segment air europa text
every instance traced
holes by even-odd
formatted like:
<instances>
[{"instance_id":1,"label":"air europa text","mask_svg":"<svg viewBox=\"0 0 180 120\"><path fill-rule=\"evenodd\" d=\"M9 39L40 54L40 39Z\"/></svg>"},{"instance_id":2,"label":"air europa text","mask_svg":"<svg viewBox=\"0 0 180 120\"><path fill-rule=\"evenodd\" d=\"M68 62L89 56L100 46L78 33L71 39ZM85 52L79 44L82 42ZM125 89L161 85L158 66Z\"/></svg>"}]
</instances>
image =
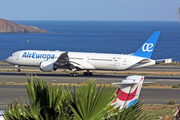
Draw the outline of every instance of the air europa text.
<instances>
[{"instance_id":1,"label":"air europa text","mask_svg":"<svg viewBox=\"0 0 180 120\"><path fill-rule=\"evenodd\" d=\"M46 59L46 60L50 59L54 59L55 55L53 54L41 54L34 52L32 53L28 52L24 52L22 56L22 58L28 58L41 59Z\"/></svg>"}]
</instances>

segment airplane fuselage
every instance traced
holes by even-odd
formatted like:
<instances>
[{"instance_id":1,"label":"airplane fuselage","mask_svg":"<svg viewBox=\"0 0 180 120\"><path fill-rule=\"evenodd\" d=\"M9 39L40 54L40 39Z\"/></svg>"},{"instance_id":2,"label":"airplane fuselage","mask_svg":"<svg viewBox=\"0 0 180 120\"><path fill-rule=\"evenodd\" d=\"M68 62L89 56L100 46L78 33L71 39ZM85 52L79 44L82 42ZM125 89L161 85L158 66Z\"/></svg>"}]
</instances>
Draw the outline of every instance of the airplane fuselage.
<instances>
[{"instance_id":1,"label":"airplane fuselage","mask_svg":"<svg viewBox=\"0 0 180 120\"><path fill-rule=\"evenodd\" d=\"M75 64L73 65L78 66L81 68L85 70L116 70L114 71L122 70L126 70L136 68L144 67L152 65L155 65L155 61L149 58L150 62L143 64L138 63L145 58L136 56L131 55L115 54L94 53L72 52L68 52L69 59L70 63ZM50 61L55 62L62 53L64 53L64 51L50 51L30 50L21 50L23 51L18 51L12 54L11 56L7 58L8 63L15 65L22 66L34 66L39 67L40 63L43 61Z\"/></svg>"}]
</instances>

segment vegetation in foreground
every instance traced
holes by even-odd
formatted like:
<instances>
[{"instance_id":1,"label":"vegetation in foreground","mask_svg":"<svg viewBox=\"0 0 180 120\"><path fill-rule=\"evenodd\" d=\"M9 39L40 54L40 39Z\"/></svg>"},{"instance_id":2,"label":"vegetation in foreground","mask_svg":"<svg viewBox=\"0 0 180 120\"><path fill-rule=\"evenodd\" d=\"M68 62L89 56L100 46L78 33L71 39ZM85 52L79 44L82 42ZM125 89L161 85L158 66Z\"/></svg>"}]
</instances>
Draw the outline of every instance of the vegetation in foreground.
<instances>
[{"instance_id":1,"label":"vegetation in foreground","mask_svg":"<svg viewBox=\"0 0 180 120\"><path fill-rule=\"evenodd\" d=\"M29 97L29 102L25 104L20 100L8 105L9 110L4 110L4 118L7 120L64 120L68 119L79 120L97 120L101 119L108 120L147 120L151 118L145 114L143 116L141 110L142 104L138 102L138 103L123 110L119 111L117 107L117 109L112 108L115 107L110 105L114 99L114 95L117 89L116 87L106 86L108 85L103 85L97 86L96 82L91 80L87 82L83 83L77 88L74 86L59 86L55 85L51 86L48 86L46 81L38 78L28 77L28 82L26 85L27 92Z\"/></svg>"},{"instance_id":2,"label":"vegetation in foreground","mask_svg":"<svg viewBox=\"0 0 180 120\"><path fill-rule=\"evenodd\" d=\"M142 111L142 114L149 114L147 115L153 116L152 120L166 120L164 119L168 117L169 118L171 118L176 111L176 109L178 105L162 104L164 105L158 104L143 104L142 109L143 113ZM167 120L172 120L170 119L166 119Z\"/></svg>"}]
</instances>

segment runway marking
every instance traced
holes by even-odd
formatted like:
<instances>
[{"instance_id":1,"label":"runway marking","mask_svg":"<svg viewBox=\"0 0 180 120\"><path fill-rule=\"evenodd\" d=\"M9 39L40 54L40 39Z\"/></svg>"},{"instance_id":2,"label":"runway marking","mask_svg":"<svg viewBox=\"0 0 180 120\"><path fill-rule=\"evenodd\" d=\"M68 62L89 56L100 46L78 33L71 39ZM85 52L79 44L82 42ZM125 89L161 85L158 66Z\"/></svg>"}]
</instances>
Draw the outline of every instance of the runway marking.
<instances>
[{"instance_id":1,"label":"runway marking","mask_svg":"<svg viewBox=\"0 0 180 120\"><path fill-rule=\"evenodd\" d=\"M180 81L180 78L179 80L173 79L157 79L154 81L170 81L168 82L175 81Z\"/></svg>"}]
</instances>

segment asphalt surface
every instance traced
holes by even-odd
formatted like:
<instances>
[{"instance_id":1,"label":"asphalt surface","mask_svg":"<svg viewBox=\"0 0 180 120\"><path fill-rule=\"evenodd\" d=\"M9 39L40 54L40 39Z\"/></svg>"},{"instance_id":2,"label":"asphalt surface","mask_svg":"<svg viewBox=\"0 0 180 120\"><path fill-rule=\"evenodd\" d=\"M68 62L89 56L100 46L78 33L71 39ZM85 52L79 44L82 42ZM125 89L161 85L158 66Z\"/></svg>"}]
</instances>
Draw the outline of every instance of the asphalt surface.
<instances>
[{"instance_id":1,"label":"asphalt surface","mask_svg":"<svg viewBox=\"0 0 180 120\"><path fill-rule=\"evenodd\" d=\"M67 74L53 73L25 73L7 72L0 72L0 81L9 82L26 82L27 78L28 75L39 76L37 77L42 78L46 80L50 83L80 83L86 81L90 79L95 79L97 83L110 83L108 84L115 82L119 82L123 80L126 76L127 75L119 75L101 74L95 74L92 76L84 76L81 74L77 77L70 77L68 73ZM180 83L180 76L145 76L145 82L156 82L153 84L157 84L164 85L162 84L171 85L175 85Z\"/></svg>"},{"instance_id":2,"label":"asphalt surface","mask_svg":"<svg viewBox=\"0 0 180 120\"><path fill-rule=\"evenodd\" d=\"M177 72L175 71L179 72L180 70L180 66L160 66L156 65L158 66L151 66L143 68L136 69L136 71L159 71L166 72L164 71ZM5 63L0 63L0 68L11 68L9 69L15 68L14 65L9 64ZM21 66L21 69L40 69L37 67L29 67L25 66L27 67ZM131 71L133 70L128 70Z\"/></svg>"},{"instance_id":3,"label":"asphalt surface","mask_svg":"<svg viewBox=\"0 0 180 120\"><path fill-rule=\"evenodd\" d=\"M119 82L123 80L126 75L121 75L101 74L96 74L90 77L81 75L81 73L79 77L69 77L69 74L43 73L19 73L13 72L15 73L9 72L0 72L0 81L9 82L26 82L27 78L28 77L26 76L31 74L35 76L36 75L40 78L46 79L48 83L80 83L84 81L86 81L90 79L94 79L99 83L108 83ZM140 99L141 100L145 103L152 104L164 104L168 102L170 100L175 100L179 105L180 103L180 89L168 89L162 88L164 89L158 89L142 88ZM27 93L24 85L0 85L0 110L7 108L7 104L8 104L12 102L20 96L22 97L23 101L27 101L28 99ZM154 84L159 84L176 85L180 83L180 76L145 76L145 82L157 82ZM179 72L180 70L180 66L153 66L151 67L137 69L137 71L158 71ZM7 64L0 64L0 68L5 68L9 69L14 68L14 66ZM21 67L21 69L37 69L39 68L31 67Z\"/></svg>"},{"instance_id":4,"label":"asphalt surface","mask_svg":"<svg viewBox=\"0 0 180 120\"><path fill-rule=\"evenodd\" d=\"M15 82L22 82L26 81L26 75L29 74L38 75L36 76L42 77L48 81L48 82L59 83L78 83L91 79L97 79L95 80L99 83L107 83L118 82L122 80L127 75L121 75L103 74L94 74L94 75L89 77L80 75L79 77L69 77L69 74L57 74L49 72L45 73L19 73L13 72L15 73L5 72L0 72L0 81ZM165 84L170 85L179 84L180 82L180 76L145 76L145 81L152 82L156 82L156 84ZM148 71L167 72L179 72L180 74L180 66L152 66L144 68L136 69L136 71L144 71L148 72ZM16 69L14 66L6 63L0 63L0 69ZM39 68L37 67L26 67L22 66L21 69L32 70L39 70ZM130 70L128 71L133 71L131 70Z\"/></svg>"},{"instance_id":5,"label":"asphalt surface","mask_svg":"<svg viewBox=\"0 0 180 120\"><path fill-rule=\"evenodd\" d=\"M139 98L143 103L148 104L165 104L169 102L169 100L174 100L179 104L180 104L179 93L180 93L180 89L158 89L142 88L140 96L140 98ZM0 85L0 110L5 109L7 109L7 104L13 103L14 101L19 99L20 96L23 102L24 103L28 102L28 96L26 90L25 85Z\"/></svg>"}]
</instances>

